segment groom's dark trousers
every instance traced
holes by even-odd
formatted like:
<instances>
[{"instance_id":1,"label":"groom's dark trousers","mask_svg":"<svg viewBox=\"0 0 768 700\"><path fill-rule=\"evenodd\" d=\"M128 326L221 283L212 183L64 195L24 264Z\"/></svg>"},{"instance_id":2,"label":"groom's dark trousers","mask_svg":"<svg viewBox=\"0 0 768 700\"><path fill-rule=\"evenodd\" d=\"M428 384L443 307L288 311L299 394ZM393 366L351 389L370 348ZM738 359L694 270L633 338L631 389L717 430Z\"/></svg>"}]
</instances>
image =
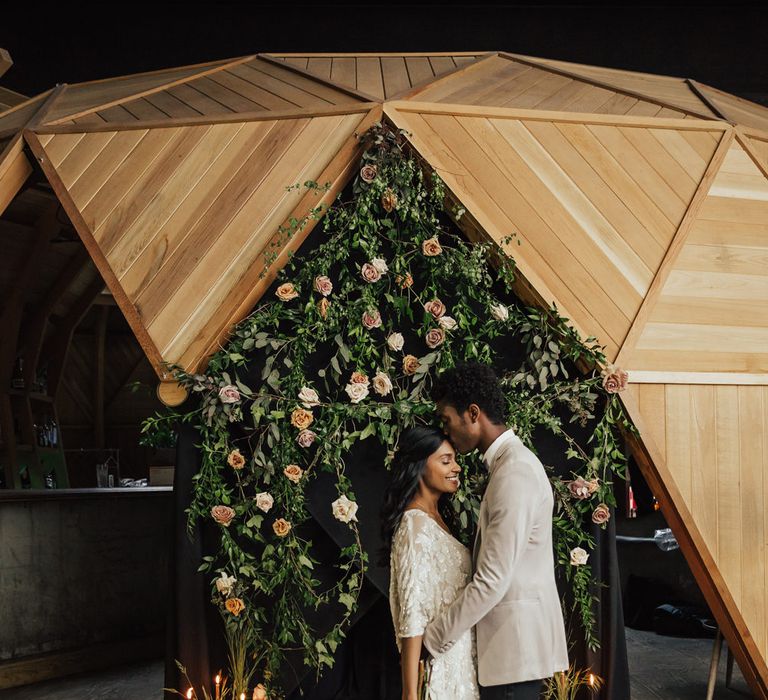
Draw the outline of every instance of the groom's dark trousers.
<instances>
[{"instance_id":1,"label":"groom's dark trousers","mask_svg":"<svg viewBox=\"0 0 768 700\"><path fill-rule=\"evenodd\" d=\"M539 700L540 695L543 685L541 680L530 681L493 686L480 687L480 694L481 700Z\"/></svg>"}]
</instances>

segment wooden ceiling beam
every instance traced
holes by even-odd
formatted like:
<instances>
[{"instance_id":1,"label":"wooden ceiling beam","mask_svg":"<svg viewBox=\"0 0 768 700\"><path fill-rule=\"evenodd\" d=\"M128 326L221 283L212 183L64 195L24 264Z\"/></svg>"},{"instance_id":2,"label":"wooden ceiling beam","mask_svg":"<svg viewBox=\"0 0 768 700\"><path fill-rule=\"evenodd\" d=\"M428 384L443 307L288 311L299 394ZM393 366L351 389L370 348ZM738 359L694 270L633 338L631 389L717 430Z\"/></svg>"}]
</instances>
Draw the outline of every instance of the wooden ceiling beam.
<instances>
[{"instance_id":1,"label":"wooden ceiling beam","mask_svg":"<svg viewBox=\"0 0 768 700\"><path fill-rule=\"evenodd\" d=\"M0 48L0 77L4 75L11 67L13 65L13 61L11 57L9 52L4 48Z\"/></svg>"}]
</instances>

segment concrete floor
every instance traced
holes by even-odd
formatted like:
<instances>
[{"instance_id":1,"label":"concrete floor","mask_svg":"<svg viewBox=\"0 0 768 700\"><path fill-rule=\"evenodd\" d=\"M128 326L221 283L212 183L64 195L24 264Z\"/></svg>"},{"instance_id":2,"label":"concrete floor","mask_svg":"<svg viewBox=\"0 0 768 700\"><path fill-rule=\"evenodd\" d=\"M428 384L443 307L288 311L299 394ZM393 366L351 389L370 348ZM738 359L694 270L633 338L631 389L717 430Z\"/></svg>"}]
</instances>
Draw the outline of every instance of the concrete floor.
<instances>
[{"instance_id":1,"label":"concrete floor","mask_svg":"<svg viewBox=\"0 0 768 700\"><path fill-rule=\"evenodd\" d=\"M712 640L668 638L627 628L626 632L630 667L632 700L701 700L705 698L712 644ZM51 681L21 688L0 691L0 700L162 700L163 662L157 661L123 667L116 669ZM735 666L732 689L725 689L725 650L721 656L715 700L734 700L752 697L737 666Z\"/></svg>"}]
</instances>

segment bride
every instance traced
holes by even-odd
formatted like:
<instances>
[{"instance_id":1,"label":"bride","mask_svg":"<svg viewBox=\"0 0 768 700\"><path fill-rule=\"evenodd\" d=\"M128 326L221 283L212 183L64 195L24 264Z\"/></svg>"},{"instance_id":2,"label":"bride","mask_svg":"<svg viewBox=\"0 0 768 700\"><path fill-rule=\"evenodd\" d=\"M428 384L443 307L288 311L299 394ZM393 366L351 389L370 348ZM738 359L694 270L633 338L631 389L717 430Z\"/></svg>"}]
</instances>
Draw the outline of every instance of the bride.
<instances>
[{"instance_id":1,"label":"bride","mask_svg":"<svg viewBox=\"0 0 768 700\"><path fill-rule=\"evenodd\" d=\"M456 492L459 487L460 469L455 460L455 451L440 430L428 427L415 427L402 432L392 469L392 481L385 494L382 512L382 534L390 564L390 580L389 597L397 644L401 657L403 700L418 700L419 662L422 649L422 635L426 625L452 603L471 578L471 560L469 550L452 536L438 510L439 500ZM473 632L468 630L446 653L433 660L427 697L431 700L474 700L479 698Z\"/></svg>"}]
</instances>

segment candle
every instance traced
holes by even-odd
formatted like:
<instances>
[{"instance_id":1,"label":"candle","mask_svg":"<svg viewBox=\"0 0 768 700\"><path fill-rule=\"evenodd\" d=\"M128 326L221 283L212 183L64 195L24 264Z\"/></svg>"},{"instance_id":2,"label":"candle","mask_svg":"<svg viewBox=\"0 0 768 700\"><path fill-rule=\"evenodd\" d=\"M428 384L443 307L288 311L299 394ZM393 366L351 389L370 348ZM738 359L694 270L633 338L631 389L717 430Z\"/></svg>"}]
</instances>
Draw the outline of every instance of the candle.
<instances>
[{"instance_id":1,"label":"candle","mask_svg":"<svg viewBox=\"0 0 768 700\"><path fill-rule=\"evenodd\" d=\"M193 696L193 688L190 687L187 692L186 695L187 700L192 700Z\"/></svg>"},{"instance_id":2,"label":"candle","mask_svg":"<svg viewBox=\"0 0 768 700\"><path fill-rule=\"evenodd\" d=\"M590 687L593 687L595 683L595 679L594 674L590 673L589 676L589 683Z\"/></svg>"},{"instance_id":3,"label":"candle","mask_svg":"<svg viewBox=\"0 0 768 700\"><path fill-rule=\"evenodd\" d=\"M215 700L220 700L221 696L221 690L220 686L221 682L221 677L218 673L215 677Z\"/></svg>"},{"instance_id":4,"label":"candle","mask_svg":"<svg viewBox=\"0 0 768 700\"><path fill-rule=\"evenodd\" d=\"M245 700L246 696L245 697L245 693L241 693L240 698L240 700Z\"/></svg>"}]
</instances>

